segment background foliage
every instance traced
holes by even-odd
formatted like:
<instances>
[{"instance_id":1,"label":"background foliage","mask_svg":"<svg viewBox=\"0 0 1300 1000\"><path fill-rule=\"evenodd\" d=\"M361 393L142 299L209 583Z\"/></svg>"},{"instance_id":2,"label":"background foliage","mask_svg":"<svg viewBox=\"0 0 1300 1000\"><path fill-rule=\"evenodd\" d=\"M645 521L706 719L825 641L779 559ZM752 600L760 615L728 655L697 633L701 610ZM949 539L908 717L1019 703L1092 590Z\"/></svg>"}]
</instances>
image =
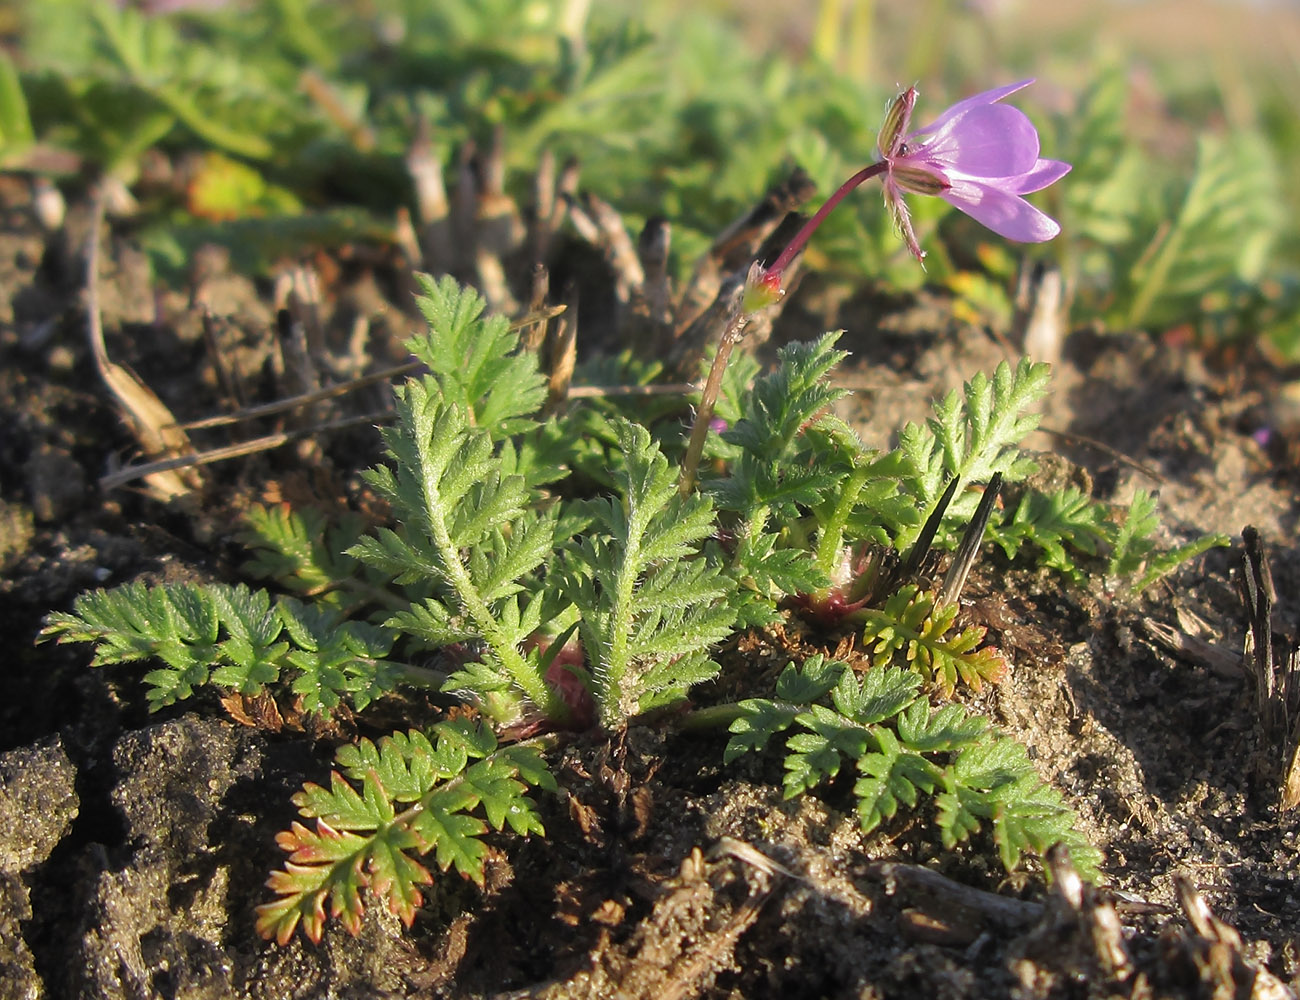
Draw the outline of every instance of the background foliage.
<instances>
[{"instance_id":1,"label":"background foliage","mask_svg":"<svg viewBox=\"0 0 1300 1000\"><path fill-rule=\"evenodd\" d=\"M1300 242L1295 225L1300 187L1297 62L1284 46L1291 11L1233 4L1031 5L1012 2L895 4L823 0L815 5L705 3L591 4L577 0L340 0L238 0L116 5L106 0L28 0L0 15L0 165L37 169L74 186L91 166L118 173L145 202L144 232L159 264L175 266L202 240L225 239L255 264L294 238L384 237L396 208L413 200L403 160L418 130L426 127L444 161L504 128L509 188L524 203L542 150L582 160L584 186L617 205L633 225L655 213L673 221L675 270L683 273L708 239L796 162L809 171L823 195L871 157L879 116L901 81L921 86L920 120L936 114L951 100L1022 75L1041 79L1018 103L1041 125L1046 153L1075 163L1073 175L1044 195L1044 207L1062 217L1064 237L1031 251L1063 267L1077 323L1100 319L1113 328L1179 329L1211 343L1255 339L1283 358L1300 358ZM1009 249L935 199L915 199L914 214L931 254L928 273L913 267L875 197L865 192L827 223L809 250L809 262L840 277L911 288L923 281L947 283L977 313L1005 318L1017 249ZM181 159L189 179L181 199L149 186L149 150L155 147ZM1137 16L1153 22L1145 33L1114 26Z\"/></svg>"}]
</instances>

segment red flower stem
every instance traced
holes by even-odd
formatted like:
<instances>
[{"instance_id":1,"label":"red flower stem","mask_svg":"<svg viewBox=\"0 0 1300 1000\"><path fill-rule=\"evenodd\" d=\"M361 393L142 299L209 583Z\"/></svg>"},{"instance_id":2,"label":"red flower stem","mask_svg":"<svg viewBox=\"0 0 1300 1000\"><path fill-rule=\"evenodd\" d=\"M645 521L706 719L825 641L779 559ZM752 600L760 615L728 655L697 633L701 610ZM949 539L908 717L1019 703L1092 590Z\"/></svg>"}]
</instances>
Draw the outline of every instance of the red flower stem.
<instances>
[{"instance_id":1,"label":"red flower stem","mask_svg":"<svg viewBox=\"0 0 1300 1000\"><path fill-rule=\"evenodd\" d=\"M779 283L779 276L801 250L824 219L850 192L867 180L886 171L888 167L888 162L883 160L866 167L856 173L841 185L803 226L770 267L765 270L764 277L773 283Z\"/></svg>"}]
</instances>

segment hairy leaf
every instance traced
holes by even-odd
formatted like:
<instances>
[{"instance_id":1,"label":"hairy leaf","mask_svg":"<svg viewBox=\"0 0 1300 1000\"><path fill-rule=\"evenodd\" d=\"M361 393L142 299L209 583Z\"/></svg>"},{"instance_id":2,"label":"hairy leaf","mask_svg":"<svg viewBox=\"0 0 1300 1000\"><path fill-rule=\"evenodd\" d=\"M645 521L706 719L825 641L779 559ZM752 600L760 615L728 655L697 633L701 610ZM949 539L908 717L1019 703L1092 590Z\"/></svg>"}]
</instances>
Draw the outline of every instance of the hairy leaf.
<instances>
[{"instance_id":1,"label":"hairy leaf","mask_svg":"<svg viewBox=\"0 0 1300 1000\"><path fill-rule=\"evenodd\" d=\"M1029 408L1046 393L1051 367L1023 359L1014 370L1004 361L990 379L981 373L967 382L961 395L954 390L936 405L934 414L923 426L908 424L901 430L899 449L914 471L908 487L919 509L918 527L928 519L952 478L958 479L955 498L944 515L946 537L950 538L971 518L979 497L964 490L968 483L986 482L997 472L1010 482L1018 481L1035 468L1035 463L1019 454L1019 443L1037 426L1038 416ZM895 545L903 551L914 541L920 527L903 530Z\"/></svg>"},{"instance_id":2,"label":"hairy leaf","mask_svg":"<svg viewBox=\"0 0 1300 1000\"><path fill-rule=\"evenodd\" d=\"M478 639L484 646L484 663L494 683L475 691L482 674L460 672L448 681L448 689L478 696L484 708L504 721L518 716L526 697L551 719L564 719L568 710L542 676L536 658L525 655L522 644L540 623L541 603L535 599L520 607L518 593L539 580L533 575L552 555L557 513L537 514L529 506L535 499L522 476L505 474L500 450L495 450L487 432L471 424L469 411L444 398L438 381L429 377L411 380L397 392L398 421L383 433L395 467L378 467L365 473L370 484L390 502L403 531L384 529L362 540L349 551L359 559L398 576L398 582L423 577L434 580L436 594L392 615L386 624L436 646ZM474 312L472 305L459 300L447 323ZM505 697L495 678L508 677L517 697Z\"/></svg>"},{"instance_id":3,"label":"hairy leaf","mask_svg":"<svg viewBox=\"0 0 1300 1000\"><path fill-rule=\"evenodd\" d=\"M338 762L348 776L333 772L329 789L308 782L294 800L304 818L316 820L314 830L297 821L276 839L289 856L283 869L272 874L268 884L278 898L258 908L257 930L285 944L300 925L309 939L319 942L327 916L338 917L346 930L355 935L359 931L367 893L383 901L409 927L422 900L421 887L433 883L432 873L417 859L431 853L441 871L454 867L463 876L482 885L486 846L481 838L490 829L509 827L519 835L544 832L534 805L526 793L530 787L554 788L554 780L534 750L518 746L499 748L487 727L461 720L436 724L430 733L393 734L376 744L367 741L339 750Z\"/></svg>"},{"instance_id":4,"label":"hairy leaf","mask_svg":"<svg viewBox=\"0 0 1300 1000\"><path fill-rule=\"evenodd\" d=\"M472 415L474 425L487 431L496 440L534 427L533 416L545 400L545 379L538 370L536 356L518 352L518 335L512 333L504 316L483 316L487 303L477 292L446 276L438 280L426 275L416 275L423 292L416 300L429 325L427 333L417 335L407 343L411 351L428 366L441 385L443 397L450 405Z\"/></svg>"},{"instance_id":5,"label":"hairy leaf","mask_svg":"<svg viewBox=\"0 0 1300 1000\"><path fill-rule=\"evenodd\" d=\"M1004 655L993 647L977 648L985 633L984 627L972 626L950 635L958 609L955 603L937 607L934 596L908 584L892 595L881 609L865 609L864 641L871 650L875 665L882 667L900 658L929 681L933 681L947 697L951 695L959 679L978 691L984 681L997 682L1005 675L1008 665Z\"/></svg>"},{"instance_id":6,"label":"hairy leaf","mask_svg":"<svg viewBox=\"0 0 1300 1000\"><path fill-rule=\"evenodd\" d=\"M567 549L564 565L564 593L580 613L579 633L591 659L592 692L601 724L611 728L634 714L679 698L689 686L713 676L718 668L704 652L731 632L737 612L724 577L702 554L702 542L714 529L712 502L697 496L684 499L678 493L675 474L645 429L625 421L615 422L624 463L613 474L621 498L592 502L593 530Z\"/></svg>"},{"instance_id":7,"label":"hairy leaf","mask_svg":"<svg viewBox=\"0 0 1300 1000\"><path fill-rule=\"evenodd\" d=\"M1095 502L1076 487L1068 487L1052 494L1045 494L1032 490L1025 493L1011 518L1002 524L990 523L990 535L1010 558L1015 558L1024 542L1030 541L1042 551L1042 563L1064 574L1080 585L1085 579L1083 571L1077 564L1071 550L1088 555L1096 555L1099 544L1109 538L1109 524L1104 506Z\"/></svg>"},{"instance_id":8,"label":"hairy leaf","mask_svg":"<svg viewBox=\"0 0 1300 1000\"><path fill-rule=\"evenodd\" d=\"M776 695L783 700L749 699L739 705L741 713L732 723L724 759L729 762L745 752L763 750L777 734L794 729L786 741L784 793L787 798L809 791L838 776L845 762L853 762L859 775L852 789L863 830L872 831L895 817L903 807L917 810L925 797L933 797L940 837L949 850L968 840L988 823L1003 864L1011 871L1026 849L1041 853L1059 840L1070 848L1082 873L1093 876L1100 856L1076 829L1076 817L1057 792L1038 778L1023 746L1014 740L991 733L988 720L954 704L935 710L919 693L920 677L903 668L872 668L859 678L842 664L814 656L800 669L789 664L778 679Z\"/></svg>"},{"instance_id":9,"label":"hairy leaf","mask_svg":"<svg viewBox=\"0 0 1300 1000\"><path fill-rule=\"evenodd\" d=\"M152 709L190 697L195 687L208 682L252 696L281 680L288 667L291 689L303 696L305 710L318 714L335 706L346 696L358 709L397 684L398 668L386 660L395 638L390 630L358 622L341 622L337 611L284 598L273 604L269 594L242 586L180 584L150 587L130 584L111 590L90 592L77 598L73 613L49 615L43 636L96 643L95 665L156 659L165 665L144 675Z\"/></svg>"}]
</instances>

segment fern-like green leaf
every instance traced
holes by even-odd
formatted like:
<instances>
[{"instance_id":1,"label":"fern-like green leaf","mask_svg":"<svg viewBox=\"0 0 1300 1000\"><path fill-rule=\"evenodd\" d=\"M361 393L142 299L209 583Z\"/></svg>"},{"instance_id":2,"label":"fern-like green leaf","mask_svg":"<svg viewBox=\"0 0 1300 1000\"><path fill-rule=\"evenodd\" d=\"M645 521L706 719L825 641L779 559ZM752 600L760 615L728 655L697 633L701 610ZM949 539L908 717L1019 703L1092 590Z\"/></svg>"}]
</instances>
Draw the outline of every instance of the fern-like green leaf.
<instances>
[{"instance_id":1,"label":"fern-like green leaf","mask_svg":"<svg viewBox=\"0 0 1300 1000\"><path fill-rule=\"evenodd\" d=\"M645 429L625 421L617 421L616 427L624 460L614 475L621 499L596 501L587 507L593 516L593 530L567 550L564 566L564 594L580 612L579 632L591 660L592 693L601 724L609 729L631 716L680 697L689 686L714 675L718 666L705 656L706 649L729 634L737 616L725 577L701 555L701 542L713 532L714 519L711 501L697 496L684 499L677 492L675 475Z\"/></svg>"},{"instance_id":2,"label":"fern-like green leaf","mask_svg":"<svg viewBox=\"0 0 1300 1000\"><path fill-rule=\"evenodd\" d=\"M945 849L951 850L970 839L980 828L982 820L987 817L987 810L982 795L959 784L936 795L937 823L940 829L942 843Z\"/></svg>"},{"instance_id":3,"label":"fern-like green leaf","mask_svg":"<svg viewBox=\"0 0 1300 1000\"><path fill-rule=\"evenodd\" d=\"M814 703L809 711L798 714L795 721L806 730L791 736L787 742L787 749L791 751L785 760L784 793L786 798L792 798L837 775L844 757L853 760L860 758L871 743L871 737L867 729L838 713Z\"/></svg>"},{"instance_id":4,"label":"fern-like green leaf","mask_svg":"<svg viewBox=\"0 0 1300 1000\"><path fill-rule=\"evenodd\" d=\"M208 593L217 611L218 619L229 635L219 646L219 652L228 662L212 671L211 682L247 695L255 694L268 684L278 679L281 661L290 648L289 643L276 641L283 629L283 622L272 608L270 597L265 591L252 591L245 588L213 587Z\"/></svg>"},{"instance_id":5,"label":"fern-like green leaf","mask_svg":"<svg viewBox=\"0 0 1300 1000\"><path fill-rule=\"evenodd\" d=\"M432 883L433 875L417 858L432 852L440 870L452 868L481 885L487 849L481 838L490 828L501 830L507 825L519 835L544 832L534 804L526 793L530 787L554 788L554 781L534 749L518 746L499 748L489 729L463 720L436 724L431 735L413 732L340 749L338 760L348 777L334 771L329 789L309 783L293 799L305 819L316 821L314 830L296 821L276 840L289 855L284 868L272 874L267 884L279 898L258 907L257 930L285 944L300 925L309 939L319 942L327 916L338 917L347 931L357 934L365 910L364 891L382 900L409 927L422 900L421 887Z\"/></svg>"},{"instance_id":6,"label":"fern-like green leaf","mask_svg":"<svg viewBox=\"0 0 1300 1000\"><path fill-rule=\"evenodd\" d=\"M730 737L724 752L724 763L730 763L744 753L761 751L775 735L788 729L794 722L799 713L797 706L778 703L764 699L747 699L738 704L741 713L729 726Z\"/></svg>"},{"instance_id":7,"label":"fern-like green leaf","mask_svg":"<svg viewBox=\"0 0 1300 1000\"><path fill-rule=\"evenodd\" d=\"M372 771L394 802L415 802L432 789L437 782L447 780L463 772L471 759L484 758L496 749L495 740L486 728L467 719L458 719L439 724L434 730L436 745L423 732L395 733L385 738L377 745L366 739L339 748L336 758L346 777L360 782Z\"/></svg>"},{"instance_id":8,"label":"fern-like green leaf","mask_svg":"<svg viewBox=\"0 0 1300 1000\"><path fill-rule=\"evenodd\" d=\"M778 699L801 705L811 705L833 690L845 675L851 675L850 668L841 661L826 658L821 654L815 654L804 661L801 667L796 668L793 662L788 663L777 679L775 692Z\"/></svg>"},{"instance_id":9,"label":"fern-like green leaf","mask_svg":"<svg viewBox=\"0 0 1300 1000\"><path fill-rule=\"evenodd\" d=\"M1126 328L1175 323L1195 314L1207 291L1235 280L1253 284L1260 278L1279 229L1275 209L1279 196L1279 174L1274 150L1258 131L1238 129L1233 135L1198 135L1196 169L1179 205L1164 208L1150 241L1130 268L1116 277L1125 288L1128 310L1119 322Z\"/></svg>"},{"instance_id":10,"label":"fern-like green leaf","mask_svg":"<svg viewBox=\"0 0 1300 1000\"><path fill-rule=\"evenodd\" d=\"M891 719L919 697L920 678L913 672L897 668L877 667L859 676L850 670L844 670L838 683L830 692L833 704L836 710L860 725L866 725Z\"/></svg>"},{"instance_id":11,"label":"fern-like green leaf","mask_svg":"<svg viewBox=\"0 0 1300 1000\"><path fill-rule=\"evenodd\" d=\"M811 593L827 585L830 581L817 567L811 553L802 548L776 548L779 537L776 533L764 532L755 537L745 536L738 547L735 557L735 564L759 592L770 595Z\"/></svg>"},{"instance_id":12,"label":"fern-like green leaf","mask_svg":"<svg viewBox=\"0 0 1300 1000\"><path fill-rule=\"evenodd\" d=\"M864 641L872 651L873 661L880 668L900 658L928 680L934 682L946 696L951 696L959 679L977 691L985 681L997 683L1009 669L1005 656L993 647L977 648L987 630L974 625L950 635L958 609L955 604L936 607L934 595L907 584L892 595L881 609L864 609Z\"/></svg>"},{"instance_id":13,"label":"fern-like green leaf","mask_svg":"<svg viewBox=\"0 0 1300 1000\"><path fill-rule=\"evenodd\" d=\"M413 379L397 391L397 423L383 432L394 466L370 469L365 477L391 504L403 530L384 529L358 542L349 552L363 561L398 576L398 582L423 577L433 580L435 594L390 617L387 624L435 645L481 639L486 673L461 674L449 681L450 689L472 694L478 677L507 677L518 695L533 701L549 718L564 719L568 710L544 680L536 659L524 654L522 644L539 623L541 605L534 600L521 607L516 597L528 581L534 586L540 581L531 575L552 555L556 514L539 515L529 509L534 500L522 476L504 474L500 452L494 450L487 432L470 424L468 411L444 399L436 379ZM478 693L485 708L505 721L519 715L521 698L507 698L495 681Z\"/></svg>"},{"instance_id":14,"label":"fern-like green leaf","mask_svg":"<svg viewBox=\"0 0 1300 1000\"><path fill-rule=\"evenodd\" d=\"M991 379L979 373L966 384L961 395L954 391L937 404L933 416L922 426L907 424L900 433L899 450L915 470L908 486L919 509L918 526L930 518L951 478L958 481L955 498L945 514L945 535L952 536L951 526L964 526L973 513L979 498L965 489L968 484L987 481L999 471L1008 483L1022 479L1037 466L1019 453L1019 444L1037 425L1039 417L1028 410L1046 393L1051 367L1023 359L1014 370L1005 362L999 365ZM902 551L915 541L919 526L901 532L895 544Z\"/></svg>"},{"instance_id":15,"label":"fern-like green leaf","mask_svg":"<svg viewBox=\"0 0 1300 1000\"><path fill-rule=\"evenodd\" d=\"M1156 497L1144 490L1138 489L1114 534L1108 571L1111 576L1129 578L1128 585L1132 592L1139 593L1184 562L1213 548L1228 545L1228 536L1221 534L1209 534L1165 552L1157 552L1155 534L1159 527L1158 503Z\"/></svg>"},{"instance_id":16,"label":"fern-like green leaf","mask_svg":"<svg viewBox=\"0 0 1300 1000\"><path fill-rule=\"evenodd\" d=\"M893 818L900 803L914 808L917 804L919 791L930 792L937 786L941 771L937 766L919 754L909 751L887 727L873 727L872 734L878 748L877 752L867 753L858 758L858 768L862 775L855 784L854 793L858 801L857 810L864 833L872 831L885 820Z\"/></svg>"},{"instance_id":17,"label":"fern-like green leaf","mask_svg":"<svg viewBox=\"0 0 1300 1000\"><path fill-rule=\"evenodd\" d=\"M987 821L991 823L994 839L1007 870L1017 865L1022 851L1029 850L1041 853L1058 841L1069 847L1076 867L1085 878L1095 878L1100 855L1076 829L1077 818L1058 793L1037 776L1024 746L1011 738L986 736L962 749L942 775L943 792L937 797L939 823L945 846L951 847L968 839Z\"/></svg>"},{"instance_id":18,"label":"fern-like green leaf","mask_svg":"<svg viewBox=\"0 0 1300 1000\"><path fill-rule=\"evenodd\" d=\"M300 672L292 683L292 689L303 698L304 709L317 713L331 710L346 695L359 710L397 685L399 668L387 660L396 638L391 629L362 622L342 620L339 612L319 605L308 605L291 598L279 601L277 613L295 647L287 653L286 660Z\"/></svg>"},{"instance_id":19,"label":"fern-like green leaf","mask_svg":"<svg viewBox=\"0 0 1300 1000\"><path fill-rule=\"evenodd\" d=\"M731 723L729 730L732 734L724 753L724 760L729 763L744 752L761 751L777 733L785 731L793 724L801 709L810 706L838 685L842 675L849 672L846 664L817 654L808 658L800 668L789 662L778 678L775 688L776 701L764 699L749 699L739 703L741 714Z\"/></svg>"},{"instance_id":20,"label":"fern-like green leaf","mask_svg":"<svg viewBox=\"0 0 1300 1000\"><path fill-rule=\"evenodd\" d=\"M933 796L940 835L946 848L955 848L989 824L1002 861L1009 871L1027 849L1040 853L1058 841L1067 844L1085 876L1094 876L1100 856L1077 831L1075 814L1064 804L1058 792L1038 779L1024 747L1015 740L990 733L988 721L955 704L935 710L919 693L920 678L915 672L897 667L873 668L859 678L842 664L814 656L800 670L789 664L776 683L779 700L751 699L739 704L740 714L733 720L724 759L729 762L745 752L763 750L777 734L795 728L786 741L784 793L787 798L809 791L837 776L845 762L853 762L859 775L852 789L863 830L870 831L896 816L901 808L918 809L924 796ZM817 703L828 697L832 706Z\"/></svg>"},{"instance_id":21,"label":"fern-like green leaf","mask_svg":"<svg viewBox=\"0 0 1300 1000\"><path fill-rule=\"evenodd\" d=\"M1148 557L1142 573L1128 585L1133 593L1141 593L1183 563L1200 555L1212 548L1229 546L1232 542L1228 535L1220 533L1205 535L1167 551L1153 554Z\"/></svg>"},{"instance_id":22,"label":"fern-like green leaf","mask_svg":"<svg viewBox=\"0 0 1300 1000\"><path fill-rule=\"evenodd\" d=\"M1157 511L1157 499L1146 490L1137 489L1114 537L1108 571L1110 576L1124 576L1136 572L1156 545L1153 536L1159 527L1159 517Z\"/></svg>"},{"instance_id":23,"label":"fern-like green leaf","mask_svg":"<svg viewBox=\"0 0 1300 1000\"><path fill-rule=\"evenodd\" d=\"M545 377L538 371L536 355L518 353L518 334L512 333L504 316L483 317L486 303L475 291L446 276L437 280L426 275L416 275L423 293L416 301L429 324L428 332L409 339L407 346L428 367L440 383L446 401L463 412L472 414L474 426L486 430L494 441L536 426L532 418L545 400Z\"/></svg>"},{"instance_id":24,"label":"fern-like green leaf","mask_svg":"<svg viewBox=\"0 0 1300 1000\"><path fill-rule=\"evenodd\" d=\"M1000 524L990 523L989 535L1003 550L1009 558L1015 558L1024 542L1031 542L1041 550L1041 563L1062 573L1079 585L1084 584L1085 576L1070 550L1088 555L1096 555L1100 544L1110 537L1110 526L1104 505L1097 503L1076 487L1067 487L1050 495L1031 490L1025 493L1011 518Z\"/></svg>"},{"instance_id":25,"label":"fern-like green leaf","mask_svg":"<svg viewBox=\"0 0 1300 1000\"><path fill-rule=\"evenodd\" d=\"M332 524L321 510L306 506L291 509L287 503L273 506L254 506L247 512L245 529L237 536L250 550L251 556L244 566L245 571L259 578L272 580L297 593L336 603L336 597L328 595L359 571L356 560L344 552L362 535L363 523L361 516L347 512Z\"/></svg>"},{"instance_id":26,"label":"fern-like green leaf","mask_svg":"<svg viewBox=\"0 0 1300 1000\"><path fill-rule=\"evenodd\" d=\"M396 686L400 669L387 660L395 637L390 630L360 622L343 622L336 611L286 598L272 604L269 594L242 586L180 584L150 587L136 583L105 591L88 592L75 601L73 614L51 614L42 635L64 641L96 642L94 665L156 659L165 665L144 674L151 710L190 697L196 687L208 682L252 696L282 679L286 667L292 671L291 689L303 696L305 710L318 714L335 706L346 696L358 709Z\"/></svg>"},{"instance_id":27,"label":"fern-like green leaf","mask_svg":"<svg viewBox=\"0 0 1300 1000\"><path fill-rule=\"evenodd\" d=\"M917 699L897 716L897 733L903 745L916 752L928 752L952 750L974 743L987 729L987 720L979 716L971 716L960 705L948 705L934 711L926 699Z\"/></svg>"},{"instance_id":28,"label":"fern-like green leaf","mask_svg":"<svg viewBox=\"0 0 1300 1000\"><path fill-rule=\"evenodd\" d=\"M724 440L743 449L755 461L755 470L786 456L799 434L834 402L845 394L844 390L829 385L823 377L849 355L834 349L839 333L829 333L814 342L788 344L778 354L778 365L772 373L756 381L745 406L742 418L722 435ZM748 487L748 504L768 502L762 496L756 479Z\"/></svg>"}]
</instances>

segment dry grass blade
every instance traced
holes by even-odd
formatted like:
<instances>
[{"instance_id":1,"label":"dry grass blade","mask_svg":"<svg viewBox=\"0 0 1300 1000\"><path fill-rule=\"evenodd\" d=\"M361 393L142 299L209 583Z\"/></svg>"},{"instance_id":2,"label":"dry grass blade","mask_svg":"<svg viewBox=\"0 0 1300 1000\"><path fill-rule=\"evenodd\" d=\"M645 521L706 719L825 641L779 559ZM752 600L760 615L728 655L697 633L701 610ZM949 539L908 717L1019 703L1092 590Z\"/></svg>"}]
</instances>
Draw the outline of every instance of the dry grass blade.
<instances>
[{"instance_id":1,"label":"dry grass blade","mask_svg":"<svg viewBox=\"0 0 1300 1000\"><path fill-rule=\"evenodd\" d=\"M570 205L570 211L575 221L583 213L589 218L596 231L596 244L601 247L615 275L615 296L620 304L628 304L634 291L642 290L645 283L645 274L640 258L618 211L606 201L590 193L584 193L580 205Z\"/></svg>"},{"instance_id":2,"label":"dry grass blade","mask_svg":"<svg viewBox=\"0 0 1300 1000\"><path fill-rule=\"evenodd\" d=\"M1094 438L1072 432L1064 431L1040 424L1035 430L1063 442L1076 444L1101 453L1114 460L1141 473L1149 479L1158 483L1167 483L1167 478L1149 465L1143 463Z\"/></svg>"},{"instance_id":3,"label":"dry grass blade","mask_svg":"<svg viewBox=\"0 0 1300 1000\"><path fill-rule=\"evenodd\" d=\"M800 876L761 852L750 844L728 836L722 836L710 850L708 857L710 861L725 856L731 857L773 877L778 875L801 880Z\"/></svg>"},{"instance_id":4,"label":"dry grass blade","mask_svg":"<svg viewBox=\"0 0 1300 1000\"><path fill-rule=\"evenodd\" d=\"M545 307L546 298L549 294L550 277L549 272L545 265L539 262L534 264L530 291L529 308L529 315L540 317ZM547 328L547 318L540 318L536 321L521 325L521 350L535 355L541 348L544 342Z\"/></svg>"},{"instance_id":5,"label":"dry grass blade","mask_svg":"<svg viewBox=\"0 0 1300 1000\"><path fill-rule=\"evenodd\" d=\"M576 361L577 323L578 314L576 286L571 286L566 292L565 312L551 328L548 354L550 371L548 383L548 397L545 412L549 414L562 411L567 401Z\"/></svg>"},{"instance_id":6,"label":"dry grass blade","mask_svg":"<svg viewBox=\"0 0 1300 1000\"><path fill-rule=\"evenodd\" d=\"M1056 844L1047 850L1044 860L1052 875L1052 891L1045 926L1060 928L1072 925L1079 930L1084 941L1088 942L1092 953L1091 958L1107 977L1123 982L1133 976L1134 964L1124 939L1123 927L1111 898L1082 881L1073 865L1068 849L1062 844Z\"/></svg>"},{"instance_id":7,"label":"dry grass blade","mask_svg":"<svg viewBox=\"0 0 1300 1000\"><path fill-rule=\"evenodd\" d=\"M1271 572L1261 536L1255 528L1248 526L1242 531L1244 546L1242 571L1240 575L1241 594L1248 624L1244 653L1246 667L1255 682L1258 725L1262 733L1265 752L1258 757L1256 768L1262 778L1276 784L1278 809L1286 811L1300 806L1300 648L1291 642L1281 649L1276 648L1272 625L1275 592Z\"/></svg>"},{"instance_id":8,"label":"dry grass blade","mask_svg":"<svg viewBox=\"0 0 1300 1000\"><path fill-rule=\"evenodd\" d=\"M953 556L937 597L937 606L955 603L958 599L979 551L995 503L1001 488L1003 476L1000 472L994 475L985 489L975 513Z\"/></svg>"},{"instance_id":9,"label":"dry grass blade","mask_svg":"<svg viewBox=\"0 0 1300 1000\"><path fill-rule=\"evenodd\" d=\"M1176 628L1151 618L1141 619L1141 624L1149 636L1168 650L1194 663L1204 667L1218 676L1229 679L1238 679L1242 671L1241 655L1211 642L1185 628Z\"/></svg>"},{"instance_id":10,"label":"dry grass blade","mask_svg":"<svg viewBox=\"0 0 1300 1000\"><path fill-rule=\"evenodd\" d=\"M418 371L423 365L419 362L410 362L367 374L340 384L263 404L246 407L231 413L202 419L181 425L186 430L209 429L260 418L307 406L314 403L344 395L375 383L389 380Z\"/></svg>"},{"instance_id":11,"label":"dry grass blade","mask_svg":"<svg viewBox=\"0 0 1300 1000\"><path fill-rule=\"evenodd\" d=\"M414 188L419 235L423 248L423 268L436 274L448 270L454 257L449 205L442 163L433 142L427 120L421 117L417 122L416 133L406 155L406 167Z\"/></svg>"},{"instance_id":12,"label":"dry grass blade","mask_svg":"<svg viewBox=\"0 0 1300 1000\"><path fill-rule=\"evenodd\" d=\"M1066 313L1064 280L1059 268L1038 263L1034 264L1024 263L1018 276L1016 296L1016 315L1013 321L1012 339L1023 345L1024 353L1034 360L1056 365L1060 358L1066 331Z\"/></svg>"},{"instance_id":13,"label":"dry grass blade","mask_svg":"<svg viewBox=\"0 0 1300 1000\"><path fill-rule=\"evenodd\" d=\"M93 357L101 378L112 395L119 413L131 430L142 450L150 457L168 456L174 457L193 450L188 437L180 427L168 407L130 369L109 360L104 336L99 298L99 251L105 212L103 193L96 196L87 255L87 288L88 336ZM202 480L196 469L158 468L144 477L150 494L164 502L188 496L202 487Z\"/></svg>"},{"instance_id":14,"label":"dry grass blade","mask_svg":"<svg viewBox=\"0 0 1300 1000\"><path fill-rule=\"evenodd\" d=\"M773 232L787 214L811 197L816 190L812 180L802 169L796 168L790 176L770 189L761 200L727 227L714 241L709 250L697 263L679 304L676 320L679 335L691 326L721 293L724 273L738 269L744 270L757 253L760 246Z\"/></svg>"},{"instance_id":15,"label":"dry grass blade","mask_svg":"<svg viewBox=\"0 0 1300 1000\"><path fill-rule=\"evenodd\" d=\"M100 488L110 489L136 480L174 472L182 469L193 471L194 467L274 449L296 440L318 434L360 425L373 425L392 419L392 414L386 411L341 419L288 432L277 433L227 446L200 452L192 451L187 454L121 469L99 479Z\"/></svg>"},{"instance_id":16,"label":"dry grass blade","mask_svg":"<svg viewBox=\"0 0 1300 1000\"><path fill-rule=\"evenodd\" d=\"M645 276L642 286L634 290L628 312L627 339L644 347L647 352L660 357L670 346L673 335L674 313L671 284L668 272L669 251L671 244L671 226L664 218L654 218L647 221L638 239L637 252Z\"/></svg>"}]
</instances>

